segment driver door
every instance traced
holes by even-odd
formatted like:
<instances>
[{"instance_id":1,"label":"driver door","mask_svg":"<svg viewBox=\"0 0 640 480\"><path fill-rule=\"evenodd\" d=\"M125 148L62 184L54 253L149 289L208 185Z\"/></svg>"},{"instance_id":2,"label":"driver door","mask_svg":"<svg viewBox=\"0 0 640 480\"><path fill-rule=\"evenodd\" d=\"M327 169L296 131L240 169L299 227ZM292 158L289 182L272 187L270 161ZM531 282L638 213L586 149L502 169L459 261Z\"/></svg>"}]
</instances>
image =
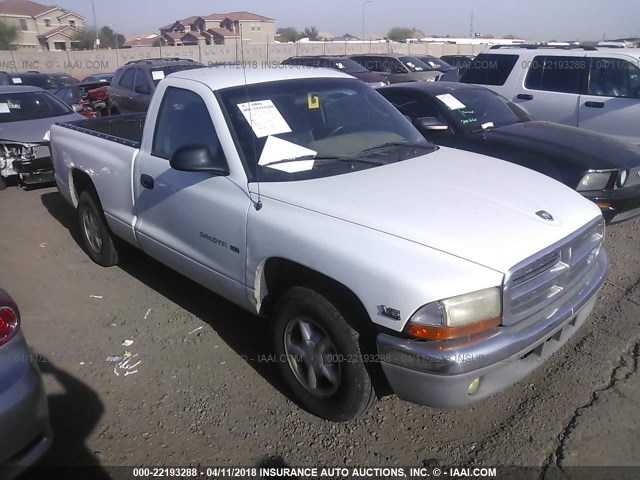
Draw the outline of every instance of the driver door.
<instances>
[{"instance_id":1,"label":"driver door","mask_svg":"<svg viewBox=\"0 0 640 480\"><path fill-rule=\"evenodd\" d=\"M180 148L190 146L206 146L211 154L220 158L224 156L207 103L216 101L212 92L205 85L195 84L189 90L170 86L166 89L158 112L153 141L149 152L146 143L139 154L134 180L137 198L137 230L142 248L145 252L218 293L233 298L244 288L244 267L246 255L246 224L250 201L245 191L225 176L216 176L209 172L188 172L174 170L170 165L171 156Z\"/></svg>"}]
</instances>

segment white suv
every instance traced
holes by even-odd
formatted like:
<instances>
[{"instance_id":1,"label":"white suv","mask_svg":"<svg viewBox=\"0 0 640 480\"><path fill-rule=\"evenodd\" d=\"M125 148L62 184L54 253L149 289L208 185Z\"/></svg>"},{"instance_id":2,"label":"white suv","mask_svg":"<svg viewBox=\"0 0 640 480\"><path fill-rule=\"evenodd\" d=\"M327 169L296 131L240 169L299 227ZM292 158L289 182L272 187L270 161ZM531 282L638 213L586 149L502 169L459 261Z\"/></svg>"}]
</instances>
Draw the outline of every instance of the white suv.
<instances>
[{"instance_id":1,"label":"white suv","mask_svg":"<svg viewBox=\"0 0 640 480\"><path fill-rule=\"evenodd\" d=\"M462 77L460 82L484 85L517 104L538 120L545 120L579 127L615 136L640 145L640 49L577 47L556 48L541 46L530 46L514 48L496 46L476 57Z\"/></svg>"}]
</instances>

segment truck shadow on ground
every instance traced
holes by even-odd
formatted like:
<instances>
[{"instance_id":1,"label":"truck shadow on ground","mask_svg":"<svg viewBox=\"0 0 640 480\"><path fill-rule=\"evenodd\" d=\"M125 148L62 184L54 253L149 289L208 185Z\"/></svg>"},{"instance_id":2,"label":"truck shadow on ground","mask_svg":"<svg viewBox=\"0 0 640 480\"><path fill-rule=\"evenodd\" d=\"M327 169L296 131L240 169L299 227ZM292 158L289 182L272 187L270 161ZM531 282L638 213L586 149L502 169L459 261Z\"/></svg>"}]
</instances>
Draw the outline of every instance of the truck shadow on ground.
<instances>
[{"instance_id":1,"label":"truck shadow on ground","mask_svg":"<svg viewBox=\"0 0 640 480\"><path fill-rule=\"evenodd\" d=\"M36 355L39 360L38 365L43 376L52 376L64 391L60 393L48 394L49 415L54 437L51 447L38 465L27 471L21 480L26 480L56 477L65 479L90 478L98 480L109 479L110 475L101 467L98 458L85 445L86 440L104 413L104 407L97 393L75 377L59 368L44 355Z\"/></svg>"},{"instance_id":2,"label":"truck shadow on ground","mask_svg":"<svg viewBox=\"0 0 640 480\"><path fill-rule=\"evenodd\" d=\"M127 249L125 258L118 267L130 275L154 290L172 302L196 316L211 326L226 344L240 356L260 375L287 398L299 405L281 378L276 362L259 360L273 354L271 343L271 332L268 321L257 317L160 263L142 252L132 247ZM59 192L52 192L41 195L42 203L52 216L67 229L80 248L85 251L75 210L69 206Z\"/></svg>"}]
</instances>

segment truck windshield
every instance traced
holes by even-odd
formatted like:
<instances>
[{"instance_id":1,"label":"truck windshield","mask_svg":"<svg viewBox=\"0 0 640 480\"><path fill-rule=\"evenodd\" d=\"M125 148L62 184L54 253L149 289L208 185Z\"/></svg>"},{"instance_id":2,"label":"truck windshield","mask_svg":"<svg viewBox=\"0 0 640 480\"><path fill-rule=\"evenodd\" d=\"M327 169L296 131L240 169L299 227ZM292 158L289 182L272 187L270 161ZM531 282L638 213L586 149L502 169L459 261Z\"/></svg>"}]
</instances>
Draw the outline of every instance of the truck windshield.
<instances>
[{"instance_id":1,"label":"truck windshield","mask_svg":"<svg viewBox=\"0 0 640 480\"><path fill-rule=\"evenodd\" d=\"M438 148L425 140L406 118L378 93L359 80L336 78L315 78L269 82L219 90L218 95L227 114L250 181L293 181L342 174L404 160L429 153Z\"/></svg>"},{"instance_id":2,"label":"truck windshield","mask_svg":"<svg viewBox=\"0 0 640 480\"><path fill-rule=\"evenodd\" d=\"M71 114L73 111L61 101L50 94L43 91L35 92L21 92L0 94L0 123L4 123L54 117Z\"/></svg>"}]
</instances>

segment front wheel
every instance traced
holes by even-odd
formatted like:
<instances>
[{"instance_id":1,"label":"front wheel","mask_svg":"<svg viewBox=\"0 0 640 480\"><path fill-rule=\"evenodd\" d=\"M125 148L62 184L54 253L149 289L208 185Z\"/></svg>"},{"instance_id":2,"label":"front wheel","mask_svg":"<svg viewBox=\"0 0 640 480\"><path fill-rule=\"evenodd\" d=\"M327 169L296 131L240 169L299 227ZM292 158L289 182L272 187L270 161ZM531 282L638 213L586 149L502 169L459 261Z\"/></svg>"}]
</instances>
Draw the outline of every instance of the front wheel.
<instances>
[{"instance_id":1,"label":"front wheel","mask_svg":"<svg viewBox=\"0 0 640 480\"><path fill-rule=\"evenodd\" d=\"M92 194L85 190L80 196L78 204L78 215L81 234L87 251L91 259L96 263L106 267L118 264L118 253L114 239L104 217L101 207Z\"/></svg>"},{"instance_id":2,"label":"front wheel","mask_svg":"<svg viewBox=\"0 0 640 480\"><path fill-rule=\"evenodd\" d=\"M295 395L306 409L317 416L334 421L348 421L362 413L375 402L375 394L371 380L364 365L360 347L358 332L349 325L339 310L326 297L311 289L295 286L285 293L276 308L274 321L275 348L283 376Z\"/></svg>"}]
</instances>

